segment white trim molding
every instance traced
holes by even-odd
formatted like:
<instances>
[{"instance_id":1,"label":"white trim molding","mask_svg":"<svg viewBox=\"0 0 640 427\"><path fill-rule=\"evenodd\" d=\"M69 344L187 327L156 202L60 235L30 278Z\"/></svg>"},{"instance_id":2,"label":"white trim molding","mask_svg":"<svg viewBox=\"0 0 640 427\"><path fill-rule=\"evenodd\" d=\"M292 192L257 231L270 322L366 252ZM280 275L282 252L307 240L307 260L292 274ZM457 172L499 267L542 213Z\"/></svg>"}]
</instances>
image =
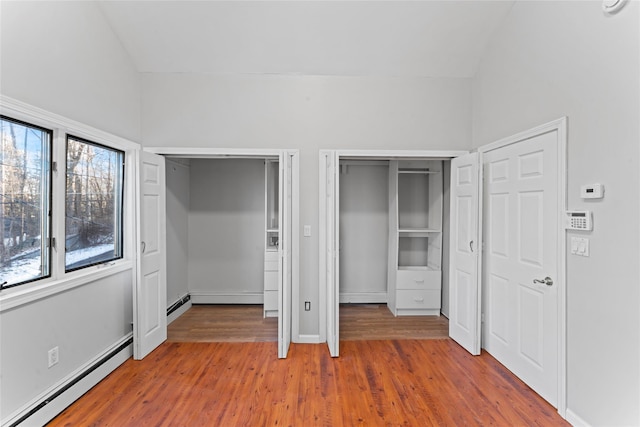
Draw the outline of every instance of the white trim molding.
<instances>
[{"instance_id":1,"label":"white trim molding","mask_svg":"<svg viewBox=\"0 0 640 427\"><path fill-rule=\"evenodd\" d=\"M292 315L291 336L292 341L296 343L299 338L300 322L299 297L300 293L299 264L299 252L300 248L299 233L299 217L300 213L299 200L299 161L300 155L298 149L276 149L229 148L207 147L162 147L155 146L151 147L144 147L144 151L175 158L222 159L279 159L281 154L286 153L292 155L292 216L291 220L292 230L292 303L291 311ZM195 290L190 292L193 304L204 303L211 303L222 304L229 303L252 304L263 304L263 293L208 292Z\"/></svg>"}]
</instances>

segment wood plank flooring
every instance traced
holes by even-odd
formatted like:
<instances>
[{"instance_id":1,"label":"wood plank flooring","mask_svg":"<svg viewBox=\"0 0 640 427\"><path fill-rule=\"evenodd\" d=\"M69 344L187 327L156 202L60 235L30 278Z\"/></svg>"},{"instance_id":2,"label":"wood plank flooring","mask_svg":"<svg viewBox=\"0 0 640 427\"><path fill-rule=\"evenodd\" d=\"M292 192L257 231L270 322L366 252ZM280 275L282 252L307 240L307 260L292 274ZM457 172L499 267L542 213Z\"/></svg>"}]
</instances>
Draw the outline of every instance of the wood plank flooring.
<instances>
[{"instance_id":1,"label":"wood plank flooring","mask_svg":"<svg viewBox=\"0 0 640 427\"><path fill-rule=\"evenodd\" d=\"M168 340L174 342L270 342L277 341L277 318L263 318L263 310L261 305L195 305L168 326ZM385 304L340 304L340 340L410 339L448 338L448 320L443 316L408 316L394 317Z\"/></svg>"},{"instance_id":2,"label":"wood plank flooring","mask_svg":"<svg viewBox=\"0 0 640 427\"><path fill-rule=\"evenodd\" d=\"M339 325L340 329L340 340L366 340L389 339L440 339L448 337L448 319L443 316L404 316L394 317L385 304L341 304Z\"/></svg>"},{"instance_id":3,"label":"wood plank flooring","mask_svg":"<svg viewBox=\"0 0 640 427\"><path fill-rule=\"evenodd\" d=\"M330 358L326 345L292 344L287 360L276 359L277 344L273 342L241 343L201 343L165 342L142 361L130 359L51 422L50 426L315 426L567 426L554 409L486 353L474 358L450 339L437 340L409 340L345 341L341 343L341 358Z\"/></svg>"},{"instance_id":4,"label":"wood plank flooring","mask_svg":"<svg viewBox=\"0 0 640 427\"><path fill-rule=\"evenodd\" d=\"M167 329L168 341L175 342L272 342L277 341L278 325L278 318L263 318L263 305L194 305L169 325Z\"/></svg>"}]
</instances>

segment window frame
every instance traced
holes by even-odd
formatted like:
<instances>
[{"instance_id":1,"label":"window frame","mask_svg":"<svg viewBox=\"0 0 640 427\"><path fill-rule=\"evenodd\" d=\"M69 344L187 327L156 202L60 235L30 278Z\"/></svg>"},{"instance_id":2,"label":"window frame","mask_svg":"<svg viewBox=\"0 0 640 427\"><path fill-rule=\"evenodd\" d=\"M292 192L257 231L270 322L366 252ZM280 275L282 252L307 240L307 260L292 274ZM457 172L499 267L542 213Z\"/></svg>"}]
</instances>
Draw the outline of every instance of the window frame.
<instances>
[{"instance_id":1,"label":"window frame","mask_svg":"<svg viewBox=\"0 0 640 427\"><path fill-rule=\"evenodd\" d=\"M66 132L64 140L64 179L65 185L64 196L61 197L64 207L63 232L61 236L61 241L65 242L61 249L64 266L64 272L69 273L95 266L111 263L124 258L124 218L124 214L125 196L124 191L126 184L125 178L126 172L126 151L103 144ZM68 268L66 263L66 197L66 184L67 176L68 145L70 139L82 143L96 147L116 152L122 157L119 186L119 191L116 193L119 197L119 211L118 215L114 215L114 223L119 231L114 237L114 248L119 246L119 255L112 258L91 263L72 268Z\"/></svg>"},{"instance_id":2,"label":"window frame","mask_svg":"<svg viewBox=\"0 0 640 427\"><path fill-rule=\"evenodd\" d=\"M53 196L54 180L53 174L54 170L54 130L28 121L11 117L1 112L0 120L7 121L20 125L37 129L49 135L46 154L48 159L42 161L43 166L47 164L47 170L41 176L45 182L40 184L42 187L47 186L48 190L46 201L47 205L42 208L40 221L43 226L43 235L46 231L46 237L41 239L40 257L44 262L46 259L47 273L35 278L12 284L5 284L0 281L0 290L4 290L48 279L52 277L54 268L53 245L53 204L54 200ZM0 226L5 227L3 222Z\"/></svg>"},{"instance_id":3,"label":"window frame","mask_svg":"<svg viewBox=\"0 0 640 427\"><path fill-rule=\"evenodd\" d=\"M68 118L0 94L0 114L16 121L20 121L53 131L51 158L52 164L51 172L52 198L51 206L52 216L50 233L52 238L50 272L49 277L0 290L0 313L89 284L101 279L125 272L132 274L135 282L138 239L137 211L138 207L138 164L142 148L140 144ZM105 264L100 264L73 271L65 272L64 249L60 245L64 238L64 223L65 203L64 196L66 175L65 168L65 138L68 133L125 153L122 211L122 227L123 231L122 258Z\"/></svg>"}]
</instances>

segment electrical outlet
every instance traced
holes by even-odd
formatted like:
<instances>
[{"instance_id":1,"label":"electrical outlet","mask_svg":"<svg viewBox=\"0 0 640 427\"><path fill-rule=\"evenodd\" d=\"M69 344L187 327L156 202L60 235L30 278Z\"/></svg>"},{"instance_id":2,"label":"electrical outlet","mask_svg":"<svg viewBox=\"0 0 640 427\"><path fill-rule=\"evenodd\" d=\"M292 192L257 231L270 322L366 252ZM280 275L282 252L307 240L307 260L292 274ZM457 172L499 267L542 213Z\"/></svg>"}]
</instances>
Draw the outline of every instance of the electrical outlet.
<instances>
[{"instance_id":1,"label":"electrical outlet","mask_svg":"<svg viewBox=\"0 0 640 427\"><path fill-rule=\"evenodd\" d=\"M50 368L59 362L59 350L58 346L56 346L48 351L48 367Z\"/></svg>"}]
</instances>

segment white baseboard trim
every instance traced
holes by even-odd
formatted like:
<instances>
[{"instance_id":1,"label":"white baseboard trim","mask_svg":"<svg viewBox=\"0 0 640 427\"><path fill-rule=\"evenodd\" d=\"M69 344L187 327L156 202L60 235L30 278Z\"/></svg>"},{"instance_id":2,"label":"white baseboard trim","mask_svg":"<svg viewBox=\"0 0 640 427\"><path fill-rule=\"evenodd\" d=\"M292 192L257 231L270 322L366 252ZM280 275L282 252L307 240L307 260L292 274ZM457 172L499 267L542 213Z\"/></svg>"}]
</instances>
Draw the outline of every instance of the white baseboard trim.
<instances>
[{"instance_id":1,"label":"white baseboard trim","mask_svg":"<svg viewBox=\"0 0 640 427\"><path fill-rule=\"evenodd\" d=\"M566 421L570 423L572 426L579 427L590 427L590 424L588 423L572 411L570 409L566 409Z\"/></svg>"},{"instance_id":2,"label":"white baseboard trim","mask_svg":"<svg viewBox=\"0 0 640 427\"><path fill-rule=\"evenodd\" d=\"M264 300L263 292L253 293L210 292L190 291L191 301L194 304L263 304Z\"/></svg>"},{"instance_id":3,"label":"white baseboard trim","mask_svg":"<svg viewBox=\"0 0 640 427\"><path fill-rule=\"evenodd\" d=\"M339 294L339 302L342 303L387 303L387 292L375 292L353 293L344 292Z\"/></svg>"},{"instance_id":4,"label":"white baseboard trim","mask_svg":"<svg viewBox=\"0 0 640 427\"><path fill-rule=\"evenodd\" d=\"M35 398L30 402L1 422L2 426L13 426L18 424L31 425L44 425L59 414L72 403L98 383L133 355L133 347L131 343L119 351L116 350L132 339L133 334L131 332L109 348L79 368ZM109 357L113 351L118 352Z\"/></svg>"},{"instance_id":5,"label":"white baseboard trim","mask_svg":"<svg viewBox=\"0 0 640 427\"><path fill-rule=\"evenodd\" d=\"M320 340L320 336L318 335L313 335L299 334L297 338L293 340L294 343L307 344L317 344L325 342L325 341Z\"/></svg>"},{"instance_id":6,"label":"white baseboard trim","mask_svg":"<svg viewBox=\"0 0 640 427\"><path fill-rule=\"evenodd\" d=\"M191 308L192 304L191 300L189 301L188 301L182 305L177 309L168 315L167 320L167 325L171 324L171 323L183 314L190 308Z\"/></svg>"}]
</instances>

